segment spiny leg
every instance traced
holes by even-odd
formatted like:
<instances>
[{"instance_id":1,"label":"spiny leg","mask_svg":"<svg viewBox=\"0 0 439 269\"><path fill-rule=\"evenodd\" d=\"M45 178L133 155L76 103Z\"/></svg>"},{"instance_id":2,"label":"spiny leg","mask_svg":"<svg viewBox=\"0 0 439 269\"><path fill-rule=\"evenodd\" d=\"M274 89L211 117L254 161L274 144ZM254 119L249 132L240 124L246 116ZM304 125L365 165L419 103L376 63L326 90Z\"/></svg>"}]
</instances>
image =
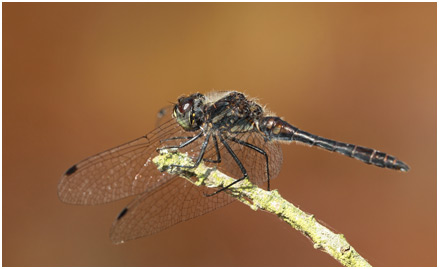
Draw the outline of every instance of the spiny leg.
<instances>
[{"instance_id":1,"label":"spiny leg","mask_svg":"<svg viewBox=\"0 0 439 269\"><path fill-rule=\"evenodd\" d=\"M265 155L264 156L266 160L266 164L267 182L267 190L270 191L270 178L269 167L268 154L262 149L251 144L241 140L234 137L227 137L225 138L234 142L247 147L254 150L259 153L263 155Z\"/></svg>"},{"instance_id":2,"label":"spiny leg","mask_svg":"<svg viewBox=\"0 0 439 269\"><path fill-rule=\"evenodd\" d=\"M158 148L157 151L160 151L166 149L180 149L190 144L202 136L203 132L201 131L200 133L192 137L187 137L190 138L190 139L184 142L179 145L170 146L166 146L161 148ZM170 138L168 139L162 141L173 140L175 140L172 138ZM177 137L176 139L178 139Z\"/></svg>"},{"instance_id":3,"label":"spiny leg","mask_svg":"<svg viewBox=\"0 0 439 269\"><path fill-rule=\"evenodd\" d=\"M224 139L221 135L218 135L221 143L223 144L229 153L233 158L239 167L242 173L243 173L243 177L241 178L236 180L230 184L210 194L204 194L208 197L215 195L227 189L233 185L248 177L247 171L246 170L241 162L229 145Z\"/></svg>"},{"instance_id":4,"label":"spiny leg","mask_svg":"<svg viewBox=\"0 0 439 269\"><path fill-rule=\"evenodd\" d=\"M220 163L221 161L221 157L218 145L217 139L215 134L213 135L212 136L214 143L214 145L216 150L217 160L204 159L203 157L203 161L213 163Z\"/></svg>"},{"instance_id":5,"label":"spiny leg","mask_svg":"<svg viewBox=\"0 0 439 269\"><path fill-rule=\"evenodd\" d=\"M208 133L201 147L200 152L198 156L197 160L194 165L190 166L176 165L171 165L172 167L187 168L194 168L198 167L198 166L203 158L204 155L211 135L211 133Z\"/></svg>"},{"instance_id":6,"label":"spiny leg","mask_svg":"<svg viewBox=\"0 0 439 269\"><path fill-rule=\"evenodd\" d=\"M194 137L192 136L183 136L179 137L174 137L161 140L160 139L160 143L162 143L168 141L176 140L181 139L190 139Z\"/></svg>"}]
</instances>

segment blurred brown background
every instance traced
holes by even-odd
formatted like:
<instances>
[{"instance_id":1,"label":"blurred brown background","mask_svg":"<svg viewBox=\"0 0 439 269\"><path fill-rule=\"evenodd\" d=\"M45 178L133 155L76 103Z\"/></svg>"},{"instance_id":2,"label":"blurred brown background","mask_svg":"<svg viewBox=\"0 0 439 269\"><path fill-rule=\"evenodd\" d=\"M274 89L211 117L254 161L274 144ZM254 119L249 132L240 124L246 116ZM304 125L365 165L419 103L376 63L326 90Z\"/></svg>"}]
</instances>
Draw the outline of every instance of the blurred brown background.
<instances>
[{"instance_id":1,"label":"blurred brown background","mask_svg":"<svg viewBox=\"0 0 439 269\"><path fill-rule=\"evenodd\" d=\"M108 234L112 221L130 199L100 206L71 206L58 201L56 189L60 175L73 164L84 158L142 135L153 128L157 111L182 94L233 89L244 91L296 126L321 136L375 148L397 156L411 166L409 174L369 166L357 161L321 150L297 145L284 146L284 164L280 176L271 183L287 199L346 236L348 240L373 266L436 266L436 248L436 3L285 3L281 4L189 3L96 4L92 3L3 3L3 266L338 266L326 253L315 250L309 240L270 214L252 211L237 202L203 216L175 226L156 235L116 246L111 244Z\"/></svg>"}]
</instances>

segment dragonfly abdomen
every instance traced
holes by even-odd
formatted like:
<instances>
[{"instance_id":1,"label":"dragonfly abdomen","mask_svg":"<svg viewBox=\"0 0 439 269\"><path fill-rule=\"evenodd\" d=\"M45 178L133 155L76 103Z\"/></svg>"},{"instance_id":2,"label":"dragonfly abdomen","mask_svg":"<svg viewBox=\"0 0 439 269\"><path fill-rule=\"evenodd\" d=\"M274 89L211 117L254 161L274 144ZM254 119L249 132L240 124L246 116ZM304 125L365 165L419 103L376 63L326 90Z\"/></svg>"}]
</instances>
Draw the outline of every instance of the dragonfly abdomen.
<instances>
[{"instance_id":1,"label":"dragonfly abdomen","mask_svg":"<svg viewBox=\"0 0 439 269\"><path fill-rule=\"evenodd\" d=\"M368 164L372 164L381 167L398 170L406 172L410 169L406 164L395 157L386 153L373 149L355 145L353 144L345 143L321 137L304 131L277 117L264 117L259 124L259 130L263 132L269 140L292 141L297 141L312 146L316 146L324 149L342 154L349 157L354 158Z\"/></svg>"}]
</instances>

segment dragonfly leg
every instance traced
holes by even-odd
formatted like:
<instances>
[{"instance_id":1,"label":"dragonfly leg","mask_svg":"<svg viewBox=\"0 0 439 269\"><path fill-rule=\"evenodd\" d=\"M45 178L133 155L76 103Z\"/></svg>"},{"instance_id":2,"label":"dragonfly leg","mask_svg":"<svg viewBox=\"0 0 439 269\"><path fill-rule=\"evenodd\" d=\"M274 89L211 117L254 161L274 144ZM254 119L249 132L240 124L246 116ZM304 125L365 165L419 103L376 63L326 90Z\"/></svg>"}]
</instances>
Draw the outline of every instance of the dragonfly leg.
<instances>
[{"instance_id":1,"label":"dragonfly leg","mask_svg":"<svg viewBox=\"0 0 439 269\"><path fill-rule=\"evenodd\" d=\"M203 132L200 132L200 133L192 137L186 137L186 138L190 139L184 142L179 145L168 146L162 147L157 149L157 153L158 152L165 149L180 149L190 144L195 141L202 136ZM184 137L174 137L176 138L171 138L163 140L160 142L167 141L178 139L184 139Z\"/></svg>"},{"instance_id":2,"label":"dragonfly leg","mask_svg":"<svg viewBox=\"0 0 439 269\"><path fill-rule=\"evenodd\" d=\"M238 139L234 137L227 137L225 138L234 142L247 147L254 150L259 153L263 155L264 155L266 162L267 183L267 190L270 191L270 180L269 165L268 154L262 149L244 141Z\"/></svg>"},{"instance_id":3,"label":"dragonfly leg","mask_svg":"<svg viewBox=\"0 0 439 269\"><path fill-rule=\"evenodd\" d=\"M194 168L199 167L197 166L201 163L201 159L202 160L206 150L211 134L210 132L206 137L201 147L200 154L199 154L197 159L194 165L190 166L176 165L171 165L172 167L187 168Z\"/></svg>"},{"instance_id":4,"label":"dragonfly leg","mask_svg":"<svg viewBox=\"0 0 439 269\"><path fill-rule=\"evenodd\" d=\"M203 161L213 163L220 163L221 161L221 157L219 149L217 140L216 135L213 135L212 137L213 139L216 152L217 158L216 160L206 159L208 158L203 158Z\"/></svg>"},{"instance_id":5,"label":"dragonfly leg","mask_svg":"<svg viewBox=\"0 0 439 269\"><path fill-rule=\"evenodd\" d=\"M236 180L230 184L210 194L206 194L204 195L208 197L213 196L229 188L233 185L241 181L246 178L248 178L248 175L246 170L241 162L229 145L224 139L221 135L219 135L220 141L225 147L229 153L233 158L239 167L242 173L243 173L243 177L239 179Z\"/></svg>"}]
</instances>

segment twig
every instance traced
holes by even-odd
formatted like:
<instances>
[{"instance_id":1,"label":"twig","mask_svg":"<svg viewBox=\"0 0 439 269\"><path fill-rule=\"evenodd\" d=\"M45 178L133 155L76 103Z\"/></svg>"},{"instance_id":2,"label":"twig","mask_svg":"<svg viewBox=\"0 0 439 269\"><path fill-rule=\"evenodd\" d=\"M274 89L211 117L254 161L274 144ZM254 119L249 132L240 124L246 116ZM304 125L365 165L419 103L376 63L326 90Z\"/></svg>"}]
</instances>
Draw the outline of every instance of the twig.
<instances>
[{"instance_id":1,"label":"twig","mask_svg":"<svg viewBox=\"0 0 439 269\"><path fill-rule=\"evenodd\" d=\"M229 188L226 192L238 200L247 205L254 210L261 209L275 214L295 229L301 232L311 240L314 244L314 248L324 251L345 266L358 267L367 267L371 266L347 241L342 234L336 234L318 222L314 216L306 213L284 199L280 195L276 190L266 191L251 183L249 180L245 179ZM186 168L178 168L172 165L192 166L194 161L186 155L178 152L169 152L163 149L160 154L153 159L159 170L178 175L187 179L195 177L199 180L188 180L192 183L198 186L203 185L212 188L220 188L228 185L236 180L220 172L214 168L205 166L202 162L197 168L188 169Z\"/></svg>"}]
</instances>

